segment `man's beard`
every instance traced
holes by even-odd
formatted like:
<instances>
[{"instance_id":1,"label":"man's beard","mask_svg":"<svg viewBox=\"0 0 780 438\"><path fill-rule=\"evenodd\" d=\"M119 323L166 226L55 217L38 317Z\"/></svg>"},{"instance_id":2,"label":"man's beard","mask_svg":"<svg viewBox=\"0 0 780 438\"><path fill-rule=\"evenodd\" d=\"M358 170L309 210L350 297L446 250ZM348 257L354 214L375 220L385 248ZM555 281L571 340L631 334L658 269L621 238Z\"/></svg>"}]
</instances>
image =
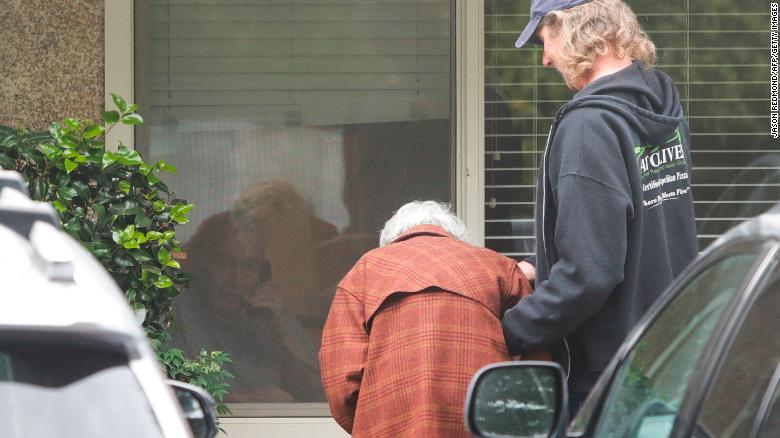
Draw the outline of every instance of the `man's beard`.
<instances>
[{"instance_id":1,"label":"man's beard","mask_svg":"<svg viewBox=\"0 0 780 438\"><path fill-rule=\"evenodd\" d=\"M562 77L568 89L574 91L578 91L582 89L581 83L581 79L577 80L576 82L572 79L572 75L568 71L561 69L558 70Z\"/></svg>"}]
</instances>

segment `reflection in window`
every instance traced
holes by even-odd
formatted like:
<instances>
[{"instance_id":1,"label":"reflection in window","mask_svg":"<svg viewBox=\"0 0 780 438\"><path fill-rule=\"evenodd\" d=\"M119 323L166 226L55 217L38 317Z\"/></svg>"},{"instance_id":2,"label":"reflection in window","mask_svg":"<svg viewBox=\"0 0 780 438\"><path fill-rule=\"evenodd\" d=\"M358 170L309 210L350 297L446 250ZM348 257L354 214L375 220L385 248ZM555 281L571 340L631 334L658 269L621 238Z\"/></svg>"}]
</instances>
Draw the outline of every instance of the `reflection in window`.
<instances>
[{"instance_id":1,"label":"reflection in window","mask_svg":"<svg viewBox=\"0 0 780 438\"><path fill-rule=\"evenodd\" d=\"M228 402L324 402L316 356L323 326L336 284L363 253L378 245L378 231L396 208L413 199L452 200L451 91L451 0L415 0L401 3L367 0L326 5L251 0L229 3L213 0L185 4L174 0L136 0L136 97L147 124L136 135L138 149L150 160L165 159L180 170L165 182L180 197L196 204L189 224L177 230L188 256L182 267L193 276L191 287L177 299L178 334L175 340L192 356L202 349L223 350L233 355L233 385Z\"/></svg>"}]
</instances>

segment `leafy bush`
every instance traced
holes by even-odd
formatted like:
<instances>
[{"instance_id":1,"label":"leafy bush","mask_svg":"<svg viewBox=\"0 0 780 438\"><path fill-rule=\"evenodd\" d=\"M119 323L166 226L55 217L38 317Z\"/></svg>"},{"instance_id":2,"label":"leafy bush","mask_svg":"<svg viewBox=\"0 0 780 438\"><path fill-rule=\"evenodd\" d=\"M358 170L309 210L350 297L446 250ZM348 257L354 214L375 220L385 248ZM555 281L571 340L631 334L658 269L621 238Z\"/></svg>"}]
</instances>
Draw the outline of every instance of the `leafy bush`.
<instances>
[{"instance_id":1,"label":"leafy bush","mask_svg":"<svg viewBox=\"0 0 780 438\"><path fill-rule=\"evenodd\" d=\"M127 104L123 98L112 95L117 111L105 111L100 122L67 118L60 123L53 123L48 132L32 132L0 126L0 166L20 172L27 182L33 199L52 203L59 214L64 229L87 248L105 267L123 291L131 305L143 320L142 324L169 377L198 385L209 391L219 403L218 410L221 414L230 413L222 401L229 388L226 380L233 376L222 366L231 361L229 355L221 352L202 352L194 360L185 358L181 350L166 348L170 337L166 330L172 323L172 301L188 284L189 278L180 268L179 260L185 257L176 239L175 225L188 223L187 215L194 205L173 197L158 175L163 172L176 172L175 168L162 160L153 165L145 163L137 152L120 144L116 153L106 149L105 134L118 124L137 125L144 121L135 111L138 106Z\"/></svg>"}]
</instances>

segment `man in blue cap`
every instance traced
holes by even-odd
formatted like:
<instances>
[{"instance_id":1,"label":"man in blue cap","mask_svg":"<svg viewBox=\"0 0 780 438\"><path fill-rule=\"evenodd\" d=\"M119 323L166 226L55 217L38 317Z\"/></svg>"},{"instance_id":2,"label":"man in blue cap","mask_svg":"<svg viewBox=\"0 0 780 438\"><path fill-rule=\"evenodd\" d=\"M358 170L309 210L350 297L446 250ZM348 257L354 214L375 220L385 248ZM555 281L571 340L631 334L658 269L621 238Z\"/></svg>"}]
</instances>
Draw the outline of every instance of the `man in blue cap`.
<instances>
[{"instance_id":1,"label":"man in blue cap","mask_svg":"<svg viewBox=\"0 0 780 438\"><path fill-rule=\"evenodd\" d=\"M542 63L559 71L568 87L578 93L558 110L552 124L540 169L536 197L536 267L525 261L519 264L529 277L535 270L536 292L506 312L503 321L504 334L511 354L526 354L563 346L569 357L572 412L576 410L631 329L664 289L698 254L691 185L690 134L674 82L664 73L651 67L655 60L655 46L639 26L634 12L621 0L533 0L530 21L516 42L518 48L530 43L543 45Z\"/></svg>"}]
</instances>

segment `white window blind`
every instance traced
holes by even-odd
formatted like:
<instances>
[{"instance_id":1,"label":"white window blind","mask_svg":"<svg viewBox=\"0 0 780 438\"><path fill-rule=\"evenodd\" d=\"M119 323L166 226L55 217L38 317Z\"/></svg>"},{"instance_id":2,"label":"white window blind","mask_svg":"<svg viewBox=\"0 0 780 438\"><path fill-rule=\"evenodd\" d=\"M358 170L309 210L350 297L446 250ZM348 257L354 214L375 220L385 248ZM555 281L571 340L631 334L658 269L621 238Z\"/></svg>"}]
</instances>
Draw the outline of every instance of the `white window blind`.
<instances>
[{"instance_id":1,"label":"white window blind","mask_svg":"<svg viewBox=\"0 0 780 438\"><path fill-rule=\"evenodd\" d=\"M199 203L192 215L193 224L232 206L234 195L260 177L295 181L322 217L344 229L350 220L341 200L345 170L342 162L345 126L362 126L450 119L451 107L451 2L447 0L193 0L136 0L136 100L141 106L140 111L149 122L136 131L141 152L176 163L183 171L167 180L180 196ZM422 131L409 129L403 132L413 137ZM191 230L185 227L180 236L187 238ZM322 178L335 181L323 187ZM376 138L377 148L385 144Z\"/></svg>"},{"instance_id":2,"label":"white window blind","mask_svg":"<svg viewBox=\"0 0 780 438\"><path fill-rule=\"evenodd\" d=\"M650 0L629 0L629 4L638 15L642 26L657 46L658 67L670 75L677 83L691 128L694 194L700 250L729 228L744 219L761 213L780 200L780 142L769 137L769 4L763 1L691 0L658 3ZM557 108L572 97L557 72L541 65L539 48L514 49L514 41L527 22L530 0L485 0L485 185L485 242L487 247L519 259L534 252L533 217L537 168L552 118Z\"/></svg>"},{"instance_id":3,"label":"white window blind","mask_svg":"<svg viewBox=\"0 0 780 438\"><path fill-rule=\"evenodd\" d=\"M142 69L140 88L149 90L152 114L162 113L172 119L215 121L250 117L265 125L330 125L448 118L450 113L450 2L446 0L417 1L405 0L378 0L357 4L342 0L152 0L137 8L138 31L145 33L147 47L138 47L137 59Z\"/></svg>"}]
</instances>

